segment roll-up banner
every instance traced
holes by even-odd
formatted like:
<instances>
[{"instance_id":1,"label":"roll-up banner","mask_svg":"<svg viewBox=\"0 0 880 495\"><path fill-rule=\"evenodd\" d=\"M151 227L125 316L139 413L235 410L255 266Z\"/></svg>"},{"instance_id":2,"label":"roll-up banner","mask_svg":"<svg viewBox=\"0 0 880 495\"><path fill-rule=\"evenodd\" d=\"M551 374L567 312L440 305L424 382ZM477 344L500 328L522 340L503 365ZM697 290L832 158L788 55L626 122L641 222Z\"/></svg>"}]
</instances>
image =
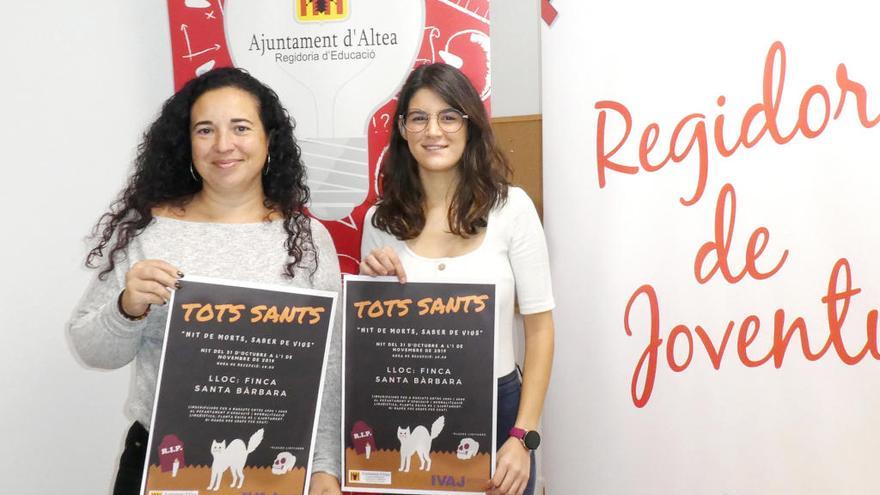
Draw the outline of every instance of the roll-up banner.
<instances>
[{"instance_id":1,"label":"roll-up banner","mask_svg":"<svg viewBox=\"0 0 880 495\"><path fill-rule=\"evenodd\" d=\"M863 2L843 0L827 4L752 0L724 3L689 0L594 2L558 0L551 2L558 15L543 31L544 208L556 294L557 357L544 420L544 466L548 493L683 494L876 494L876 457L880 445L877 330L880 299L880 227L878 223L880 84L876 16Z\"/></svg>"},{"instance_id":2,"label":"roll-up banner","mask_svg":"<svg viewBox=\"0 0 880 495\"><path fill-rule=\"evenodd\" d=\"M325 223L335 242L343 272L357 273L363 216L377 198L379 166L395 120L396 95L413 66L440 61L460 68L472 81L488 107L491 90L489 62L489 0L168 0L175 87L212 68L232 65L243 68L275 90L296 123L295 134L302 149L312 198L310 213Z\"/></svg>"}]
</instances>

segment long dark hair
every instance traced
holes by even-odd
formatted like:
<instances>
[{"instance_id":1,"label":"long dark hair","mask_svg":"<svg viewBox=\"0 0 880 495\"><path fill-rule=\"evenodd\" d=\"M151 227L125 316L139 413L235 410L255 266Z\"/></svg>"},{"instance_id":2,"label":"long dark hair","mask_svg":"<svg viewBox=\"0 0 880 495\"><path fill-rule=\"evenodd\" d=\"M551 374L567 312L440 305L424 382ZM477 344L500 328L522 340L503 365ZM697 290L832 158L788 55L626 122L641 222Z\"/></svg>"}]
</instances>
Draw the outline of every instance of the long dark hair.
<instances>
[{"instance_id":1,"label":"long dark hair","mask_svg":"<svg viewBox=\"0 0 880 495\"><path fill-rule=\"evenodd\" d=\"M102 266L100 261L108 250L106 264L98 276L103 279L111 272L131 241L145 229L154 218L152 208L163 205L184 203L202 188L202 184L191 172L190 114L192 106L201 95L215 89L234 87L252 95L259 101L259 115L268 138L271 165L261 178L265 197L264 206L282 214L287 238L285 246L292 261L284 267L284 274L293 278L296 266L309 262L312 275L317 268L317 256L311 234L310 220L303 210L309 199L301 153L293 134L293 122L274 91L240 68L220 68L208 72L190 81L164 103L159 116L146 132L139 146L133 172L126 186L107 212L102 215L92 230L92 237L99 240L86 257L86 267L95 268Z\"/></svg>"},{"instance_id":2,"label":"long dark hair","mask_svg":"<svg viewBox=\"0 0 880 495\"><path fill-rule=\"evenodd\" d=\"M426 88L433 91L452 107L467 115L467 141L459 165L460 179L448 210L448 222L451 233L464 237L473 236L486 226L490 209L506 201L510 172L508 162L496 143L487 113L477 92L467 77L454 67L440 63L422 65L412 71L399 94L396 115L398 119L408 111L410 100L419 89ZM374 226L403 240L417 237L425 226L425 217L423 209L424 191L420 180L417 163L410 151L399 124L392 126L390 144L382 165L383 179L382 194L372 221Z\"/></svg>"}]
</instances>

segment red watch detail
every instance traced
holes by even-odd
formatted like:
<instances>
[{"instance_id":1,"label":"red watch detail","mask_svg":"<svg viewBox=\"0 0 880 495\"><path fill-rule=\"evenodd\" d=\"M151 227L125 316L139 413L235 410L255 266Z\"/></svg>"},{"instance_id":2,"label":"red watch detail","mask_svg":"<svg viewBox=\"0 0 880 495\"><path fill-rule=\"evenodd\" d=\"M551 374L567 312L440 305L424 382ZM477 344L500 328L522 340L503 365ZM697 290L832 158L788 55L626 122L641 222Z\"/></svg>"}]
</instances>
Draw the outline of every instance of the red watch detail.
<instances>
[{"instance_id":1,"label":"red watch detail","mask_svg":"<svg viewBox=\"0 0 880 495\"><path fill-rule=\"evenodd\" d=\"M525 430L515 426L510 429L509 434L511 436L519 439L522 440L525 436L527 432L526 430Z\"/></svg>"}]
</instances>

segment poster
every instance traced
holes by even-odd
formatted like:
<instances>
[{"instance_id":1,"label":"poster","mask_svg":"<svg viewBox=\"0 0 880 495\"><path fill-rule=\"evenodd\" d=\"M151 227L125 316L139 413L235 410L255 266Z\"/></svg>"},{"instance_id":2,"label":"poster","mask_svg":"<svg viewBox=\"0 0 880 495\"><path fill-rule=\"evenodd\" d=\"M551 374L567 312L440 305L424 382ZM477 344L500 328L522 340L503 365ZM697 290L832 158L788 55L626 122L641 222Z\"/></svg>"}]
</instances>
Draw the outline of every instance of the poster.
<instances>
[{"instance_id":1,"label":"poster","mask_svg":"<svg viewBox=\"0 0 880 495\"><path fill-rule=\"evenodd\" d=\"M396 279L347 276L345 282L345 329L343 335L343 488L364 492L395 493L482 493L494 470L496 398L494 367L496 309L494 284L454 283L399 283Z\"/></svg>"},{"instance_id":2,"label":"poster","mask_svg":"<svg viewBox=\"0 0 880 495\"><path fill-rule=\"evenodd\" d=\"M413 66L440 61L457 67L472 81L488 109L491 97L489 18L490 0L168 0L168 5L175 89L194 77L215 67L234 66L243 68L274 89L296 123L295 134L302 149L312 201L308 211L327 227L336 245L342 273L357 273L363 217L379 193L379 167L395 121L396 95Z\"/></svg>"},{"instance_id":3,"label":"poster","mask_svg":"<svg viewBox=\"0 0 880 495\"><path fill-rule=\"evenodd\" d=\"M171 298L157 388L142 493L153 495L272 493L279 495L300 495L307 490L325 370L336 300L336 293L290 287L250 284L187 276Z\"/></svg>"}]
</instances>

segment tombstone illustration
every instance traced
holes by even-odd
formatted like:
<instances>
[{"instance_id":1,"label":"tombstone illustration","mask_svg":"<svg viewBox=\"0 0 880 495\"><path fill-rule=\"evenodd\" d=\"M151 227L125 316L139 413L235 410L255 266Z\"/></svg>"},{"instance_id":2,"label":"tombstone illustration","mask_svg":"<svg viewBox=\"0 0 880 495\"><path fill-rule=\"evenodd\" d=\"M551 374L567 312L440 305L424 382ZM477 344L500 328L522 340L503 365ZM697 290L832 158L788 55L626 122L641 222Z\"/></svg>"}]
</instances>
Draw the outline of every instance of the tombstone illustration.
<instances>
[{"instance_id":1,"label":"tombstone illustration","mask_svg":"<svg viewBox=\"0 0 880 495\"><path fill-rule=\"evenodd\" d=\"M172 471L172 476L176 477L177 471L180 467L185 465L184 454L184 445L176 435L169 434L164 436L158 447L160 468L162 472Z\"/></svg>"},{"instance_id":2,"label":"tombstone illustration","mask_svg":"<svg viewBox=\"0 0 880 495\"><path fill-rule=\"evenodd\" d=\"M354 423L351 434L354 447L357 454L365 454L367 460L370 458L371 451L376 449L373 429L363 421L358 421Z\"/></svg>"}]
</instances>

